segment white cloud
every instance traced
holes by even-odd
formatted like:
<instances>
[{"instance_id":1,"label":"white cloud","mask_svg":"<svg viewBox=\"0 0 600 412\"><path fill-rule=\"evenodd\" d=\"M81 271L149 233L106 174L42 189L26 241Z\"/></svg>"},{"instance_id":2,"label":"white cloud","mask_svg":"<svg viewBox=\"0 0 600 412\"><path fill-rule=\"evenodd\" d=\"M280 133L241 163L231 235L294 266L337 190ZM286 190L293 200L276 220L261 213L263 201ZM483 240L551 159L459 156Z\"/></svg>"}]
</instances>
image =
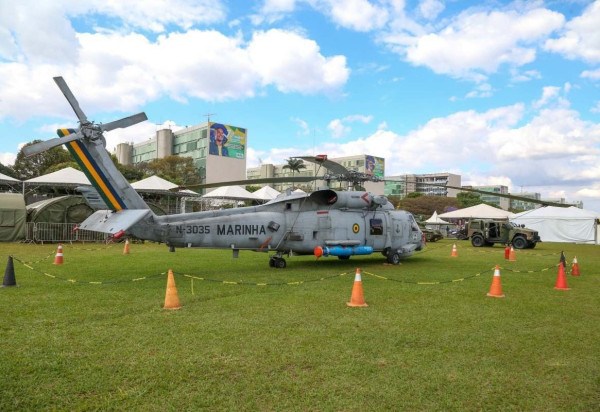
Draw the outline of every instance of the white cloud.
<instances>
[{"instance_id":1,"label":"white cloud","mask_svg":"<svg viewBox=\"0 0 600 412\"><path fill-rule=\"evenodd\" d=\"M443 2L438 0L422 0L418 7L419 12L425 19L432 20L436 18L444 9L445 7Z\"/></svg>"},{"instance_id":2,"label":"white cloud","mask_svg":"<svg viewBox=\"0 0 600 412\"><path fill-rule=\"evenodd\" d=\"M344 56L324 57L315 42L294 32L275 30L257 33L246 45L241 37L228 37L216 31L191 30L187 32L159 36L154 42L138 34L78 34L77 64L62 65L58 64L29 66L24 63L12 63L0 65L0 89L4 90L0 104L0 117L7 116L24 119L41 112L52 115L72 116L72 112L50 77L62 74L87 114L101 110L130 112L165 95L179 101L194 97L209 101L222 101L254 96L261 86L274 86L282 92L295 92L304 94L333 93L345 84L350 74Z\"/></svg>"},{"instance_id":3,"label":"white cloud","mask_svg":"<svg viewBox=\"0 0 600 412\"><path fill-rule=\"evenodd\" d=\"M16 155L13 153L1 153L0 151L0 163L6 166L9 165L13 165L16 159Z\"/></svg>"},{"instance_id":4,"label":"white cloud","mask_svg":"<svg viewBox=\"0 0 600 412\"><path fill-rule=\"evenodd\" d=\"M533 108L539 108L544 106L548 104L548 102L554 99L559 96L560 92L560 88L553 86L548 86L543 88L543 90L541 98L533 103Z\"/></svg>"},{"instance_id":5,"label":"white cloud","mask_svg":"<svg viewBox=\"0 0 600 412\"><path fill-rule=\"evenodd\" d=\"M600 62L600 1L594 1L585 9L581 15L566 23L565 29L559 38L553 39L548 39L545 43L545 49L554 52L559 53L570 59L582 59L589 62L594 63Z\"/></svg>"},{"instance_id":6,"label":"white cloud","mask_svg":"<svg viewBox=\"0 0 600 412\"><path fill-rule=\"evenodd\" d=\"M387 8L373 4L366 0L322 0L315 2L315 6L329 15L333 22L345 28L353 30L365 32L381 28L387 22L388 16Z\"/></svg>"},{"instance_id":7,"label":"white cloud","mask_svg":"<svg viewBox=\"0 0 600 412\"><path fill-rule=\"evenodd\" d=\"M321 54L317 43L297 33L276 29L263 32L255 32L247 50L250 61L248 69L253 71L259 75L263 85L274 85L280 92L296 92L306 94L322 92L335 91L345 84L348 79L350 72L346 64L346 57L339 55L331 57L326 57Z\"/></svg>"},{"instance_id":8,"label":"white cloud","mask_svg":"<svg viewBox=\"0 0 600 412\"><path fill-rule=\"evenodd\" d=\"M298 118L292 118L291 120L299 126L300 130L297 134L304 135L308 135L310 132L310 128L308 122L302 119Z\"/></svg>"},{"instance_id":9,"label":"white cloud","mask_svg":"<svg viewBox=\"0 0 600 412\"><path fill-rule=\"evenodd\" d=\"M405 33L397 32L382 36L382 40L394 50L404 55L407 61L415 65L428 67L436 73L483 82L488 74L494 73L503 65L518 67L532 62L536 56L535 44L563 25L564 18L561 14L541 8L523 10L493 11L487 12L477 9L460 14L441 30L417 36L411 36Z\"/></svg>"},{"instance_id":10,"label":"white cloud","mask_svg":"<svg viewBox=\"0 0 600 412\"><path fill-rule=\"evenodd\" d=\"M342 119L335 119L329 122L327 128L330 132L332 137L336 139L344 137L348 135L351 131L351 127L346 124L349 123L357 122L367 124L371 122L374 116L369 115L365 115L357 114L347 116Z\"/></svg>"},{"instance_id":11,"label":"white cloud","mask_svg":"<svg viewBox=\"0 0 600 412\"><path fill-rule=\"evenodd\" d=\"M343 124L342 120L338 119L333 119L335 120L330 121L327 127L327 128L330 132L332 138L336 139L341 138L347 135L351 130L351 128Z\"/></svg>"},{"instance_id":12,"label":"white cloud","mask_svg":"<svg viewBox=\"0 0 600 412\"><path fill-rule=\"evenodd\" d=\"M583 78L587 78L591 80L600 80L600 67L599 69L591 70L586 70L581 73L581 77Z\"/></svg>"}]
</instances>

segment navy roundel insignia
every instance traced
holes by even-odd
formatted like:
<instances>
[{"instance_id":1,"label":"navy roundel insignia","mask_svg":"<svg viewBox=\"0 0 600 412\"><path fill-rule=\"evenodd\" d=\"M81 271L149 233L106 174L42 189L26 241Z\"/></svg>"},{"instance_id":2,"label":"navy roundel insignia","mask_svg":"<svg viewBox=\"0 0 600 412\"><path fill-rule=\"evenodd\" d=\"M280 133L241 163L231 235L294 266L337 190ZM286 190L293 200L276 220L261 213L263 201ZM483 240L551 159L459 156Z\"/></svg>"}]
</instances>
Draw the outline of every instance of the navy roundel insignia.
<instances>
[{"instance_id":1,"label":"navy roundel insignia","mask_svg":"<svg viewBox=\"0 0 600 412\"><path fill-rule=\"evenodd\" d=\"M353 233L358 233L360 231L360 227L359 225L355 223L352 228Z\"/></svg>"}]
</instances>

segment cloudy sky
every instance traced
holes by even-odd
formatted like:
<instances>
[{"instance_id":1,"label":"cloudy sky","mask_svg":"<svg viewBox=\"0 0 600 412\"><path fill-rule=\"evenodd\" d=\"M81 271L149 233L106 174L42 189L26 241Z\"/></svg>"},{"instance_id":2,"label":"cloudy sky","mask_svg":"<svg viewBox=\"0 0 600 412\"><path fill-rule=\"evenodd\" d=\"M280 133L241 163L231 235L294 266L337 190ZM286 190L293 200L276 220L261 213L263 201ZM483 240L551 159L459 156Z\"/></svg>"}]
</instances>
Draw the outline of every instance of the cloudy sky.
<instances>
[{"instance_id":1,"label":"cloudy sky","mask_svg":"<svg viewBox=\"0 0 600 412\"><path fill-rule=\"evenodd\" d=\"M386 158L386 176L408 173L448 172L461 174L463 184L505 184L515 193L536 191L547 197L583 201L586 209L600 210L600 1L572 0L473 1L459 0L267 0L263 1L175 0L24 0L0 2L0 163L11 164L23 142L54 137L56 127L77 127L75 116L51 78L60 74L65 78L89 118L102 123L145 110L150 121L107 134L109 150L122 141L140 142L152 136L157 127L195 125L210 120L248 128L248 167L264 163L280 163L290 156L324 153L332 157L365 153Z\"/></svg>"}]
</instances>

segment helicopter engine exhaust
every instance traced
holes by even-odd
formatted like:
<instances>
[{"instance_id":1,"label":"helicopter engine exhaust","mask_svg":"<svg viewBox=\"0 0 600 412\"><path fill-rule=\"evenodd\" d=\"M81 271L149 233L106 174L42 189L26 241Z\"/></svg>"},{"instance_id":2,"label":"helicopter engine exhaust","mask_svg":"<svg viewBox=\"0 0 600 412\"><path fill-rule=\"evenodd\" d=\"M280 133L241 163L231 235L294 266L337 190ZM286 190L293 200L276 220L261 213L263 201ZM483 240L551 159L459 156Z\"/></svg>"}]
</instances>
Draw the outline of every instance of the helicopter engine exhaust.
<instances>
[{"instance_id":1,"label":"helicopter engine exhaust","mask_svg":"<svg viewBox=\"0 0 600 412\"><path fill-rule=\"evenodd\" d=\"M315 247L313 252L317 259L323 256L327 257L328 256L348 257L354 255L368 255L373 253L373 247L364 245L360 245L358 246L347 247L345 246L334 246L330 247L326 246L319 246Z\"/></svg>"}]
</instances>

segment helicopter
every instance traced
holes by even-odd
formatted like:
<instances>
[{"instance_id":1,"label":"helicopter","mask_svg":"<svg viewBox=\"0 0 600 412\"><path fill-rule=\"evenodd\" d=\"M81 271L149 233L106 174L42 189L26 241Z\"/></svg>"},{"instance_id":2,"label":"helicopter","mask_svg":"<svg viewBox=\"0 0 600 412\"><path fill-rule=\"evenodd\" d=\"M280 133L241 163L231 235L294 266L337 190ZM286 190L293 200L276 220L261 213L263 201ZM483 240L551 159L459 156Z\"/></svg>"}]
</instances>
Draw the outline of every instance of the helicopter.
<instances>
[{"instance_id":1,"label":"helicopter","mask_svg":"<svg viewBox=\"0 0 600 412\"><path fill-rule=\"evenodd\" d=\"M79 129L57 129L59 137L23 147L24 155L30 156L64 144L88 178L95 190L88 189L81 192L89 203L103 206L79 225L79 229L107 233L116 241L126 235L145 240L166 244L173 253L178 248L199 248L230 249L236 259L240 250L270 253L269 266L275 268L285 268L287 264L284 256L313 255L318 258L332 256L345 260L353 256L381 253L390 264L396 265L425 246L424 236L412 214L402 210L396 210L386 197L361 190L361 183L374 180L373 176L349 170L324 156L300 156L301 159L319 164L332 173L317 177L303 176L226 182L198 185L204 188L232 184L256 184L280 181L305 181L324 180L328 185L309 193L294 193L289 191L264 204L244 207L160 216L156 215L115 166L107 150L103 132L132 125L148 119L143 112L104 125L89 121L63 78L55 77L55 82L71 106L79 120ZM334 190L328 187L331 180L348 181L348 190Z\"/></svg>"}]
</instances>

